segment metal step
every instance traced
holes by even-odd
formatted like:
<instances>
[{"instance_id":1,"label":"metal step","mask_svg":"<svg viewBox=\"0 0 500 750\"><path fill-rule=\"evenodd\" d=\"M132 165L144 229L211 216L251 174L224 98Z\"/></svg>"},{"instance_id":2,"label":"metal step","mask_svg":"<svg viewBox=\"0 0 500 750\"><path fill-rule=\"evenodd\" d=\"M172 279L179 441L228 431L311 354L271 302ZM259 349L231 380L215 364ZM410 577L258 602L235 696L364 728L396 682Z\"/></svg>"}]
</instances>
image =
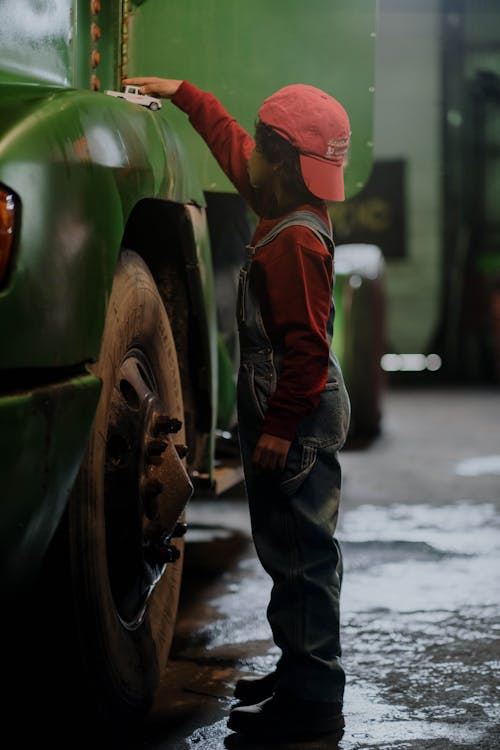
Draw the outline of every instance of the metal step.
<instances>
[{"instance_id":1,"label":"metal step","mask_svg":"<svg viewBox=\"0 0 500 750\"><path fill-rule=\"evenodd\" d=\"M213 497L218 496L242 482L244 477L242 464L239 458L224 457L223 461L217 462L214 471L213 481L208 474L194 472L191 476L194 488L194 498L199 497Z\"/></svg>"}]
</instances>

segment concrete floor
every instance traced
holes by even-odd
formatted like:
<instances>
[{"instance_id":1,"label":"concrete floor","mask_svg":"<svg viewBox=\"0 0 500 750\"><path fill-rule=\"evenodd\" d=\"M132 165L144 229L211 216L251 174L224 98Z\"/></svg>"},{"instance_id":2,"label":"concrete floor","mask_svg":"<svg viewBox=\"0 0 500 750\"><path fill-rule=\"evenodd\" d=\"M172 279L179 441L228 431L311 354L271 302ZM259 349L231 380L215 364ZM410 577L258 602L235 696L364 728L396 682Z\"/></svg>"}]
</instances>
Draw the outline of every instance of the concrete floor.
<instances>
[{"instance_id":1,"label":"concrete floor","mask_svg":"<svg viewBox=\"0 0 500 750\"><path fill-rule=\"evenodd\" d=\"M383 433L369 448L343 451L344 487L338 534L345 560L342 617L344 663L348 677L345 702L346 730L340 742L330 737L307 743L288 743L286 747L338 750L499 750L500 736L500 389L393 389L385 395ZM251 540L242 486L215 500L194 499L190 506L183 589L175 640L165 678L140 747L150 750L218 749L232 747L265 748L271 745L242 742L225 727L235 681L241 674L270 670L277 657L264 614L270 586L256 559Z\"/></svg>"}]
</instances>

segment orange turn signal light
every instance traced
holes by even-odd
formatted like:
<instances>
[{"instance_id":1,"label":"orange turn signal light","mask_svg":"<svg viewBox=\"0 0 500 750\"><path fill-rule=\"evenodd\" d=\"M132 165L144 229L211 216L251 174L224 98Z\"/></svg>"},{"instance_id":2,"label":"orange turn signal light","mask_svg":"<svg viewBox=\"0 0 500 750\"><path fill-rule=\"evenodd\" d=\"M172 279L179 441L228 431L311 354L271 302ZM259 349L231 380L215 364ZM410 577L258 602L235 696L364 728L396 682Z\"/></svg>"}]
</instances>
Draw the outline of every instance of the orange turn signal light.
<instances>
[{"instance_id":1,"label":"orange turn signal light","mask_svg":"<svg viewBox=\"0 0 500 750\"><path fill-rule=\"evenodd\" d=\"M0 285L3 283L6 277L11 257L14 239L15 213L15 202L14 195L7 189L0 187Z\"/></svg>"}]
</instances>

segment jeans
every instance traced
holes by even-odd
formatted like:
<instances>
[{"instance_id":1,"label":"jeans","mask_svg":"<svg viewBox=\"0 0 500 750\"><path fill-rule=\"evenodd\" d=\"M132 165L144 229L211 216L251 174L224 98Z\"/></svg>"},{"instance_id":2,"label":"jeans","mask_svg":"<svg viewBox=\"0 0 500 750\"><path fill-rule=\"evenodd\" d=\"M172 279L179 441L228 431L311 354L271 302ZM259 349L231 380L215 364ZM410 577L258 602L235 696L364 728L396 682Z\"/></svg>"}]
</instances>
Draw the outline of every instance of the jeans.
<instances>
[{"instance_id":1,"label":"jeans","mask_svg":"<svg viewBox=\"0 0 500 750\"><path fill-rule=\"evenodd\" d=\"M349 422L349 402L340 370L334 361L328 382L316 412L302 421L298 433L290 448L284 473L257 471L252 467L252 455L261 430L266 400L273 391L275 377L272 350L242 350L238 383L238 414L240 442L254 543L260 561L273 582L267 614L274 640L282 653L278 666L279 681L277 689L284 689L303 699L342 702L346 677L341 662L339 601L342 579L342 559L340 547L334 536L337 522L341 489L341 469L337 455L345 440Z\"/></svg>"}]
</instances>

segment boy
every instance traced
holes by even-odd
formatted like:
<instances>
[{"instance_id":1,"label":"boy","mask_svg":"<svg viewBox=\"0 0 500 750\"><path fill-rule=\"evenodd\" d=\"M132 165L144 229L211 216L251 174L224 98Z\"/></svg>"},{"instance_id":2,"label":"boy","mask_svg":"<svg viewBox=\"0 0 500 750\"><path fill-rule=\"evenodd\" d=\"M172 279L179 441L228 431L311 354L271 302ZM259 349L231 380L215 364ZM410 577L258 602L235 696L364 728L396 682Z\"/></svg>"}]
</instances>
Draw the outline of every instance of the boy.
<instances>
[{"instance_id":1,"label":"boy","mask_svg":"<svg viewBox=\"0 0 500 750\"><path fill-rule=\"evenodd\" d=\"M301 739L343 730L342 708L345 678L340 658L339 604L342 570L341 550L334 537L340 497L341 473L337 455L345 440L350 416L349 402L337 360L330 348L333 331L333 237L325 200L344 200L343 172L350 136L348 116L339 102L315 87L298 84L284 87L262 102L253 140L212 95L185 81L154 78L129 78L123 83L141 85L141 92L167 98L189 115L190 122L205 140L224 171L260 219L253 237L247 264L241 269L237 310L241 357L238 380L238 426L254 542L259 559L274 582L267 612L275 643L283 652L274 671L265 677L241 678L234 692L241 703L230 712L229 729L263 739Z\"/></svg>"}]
</instances>

